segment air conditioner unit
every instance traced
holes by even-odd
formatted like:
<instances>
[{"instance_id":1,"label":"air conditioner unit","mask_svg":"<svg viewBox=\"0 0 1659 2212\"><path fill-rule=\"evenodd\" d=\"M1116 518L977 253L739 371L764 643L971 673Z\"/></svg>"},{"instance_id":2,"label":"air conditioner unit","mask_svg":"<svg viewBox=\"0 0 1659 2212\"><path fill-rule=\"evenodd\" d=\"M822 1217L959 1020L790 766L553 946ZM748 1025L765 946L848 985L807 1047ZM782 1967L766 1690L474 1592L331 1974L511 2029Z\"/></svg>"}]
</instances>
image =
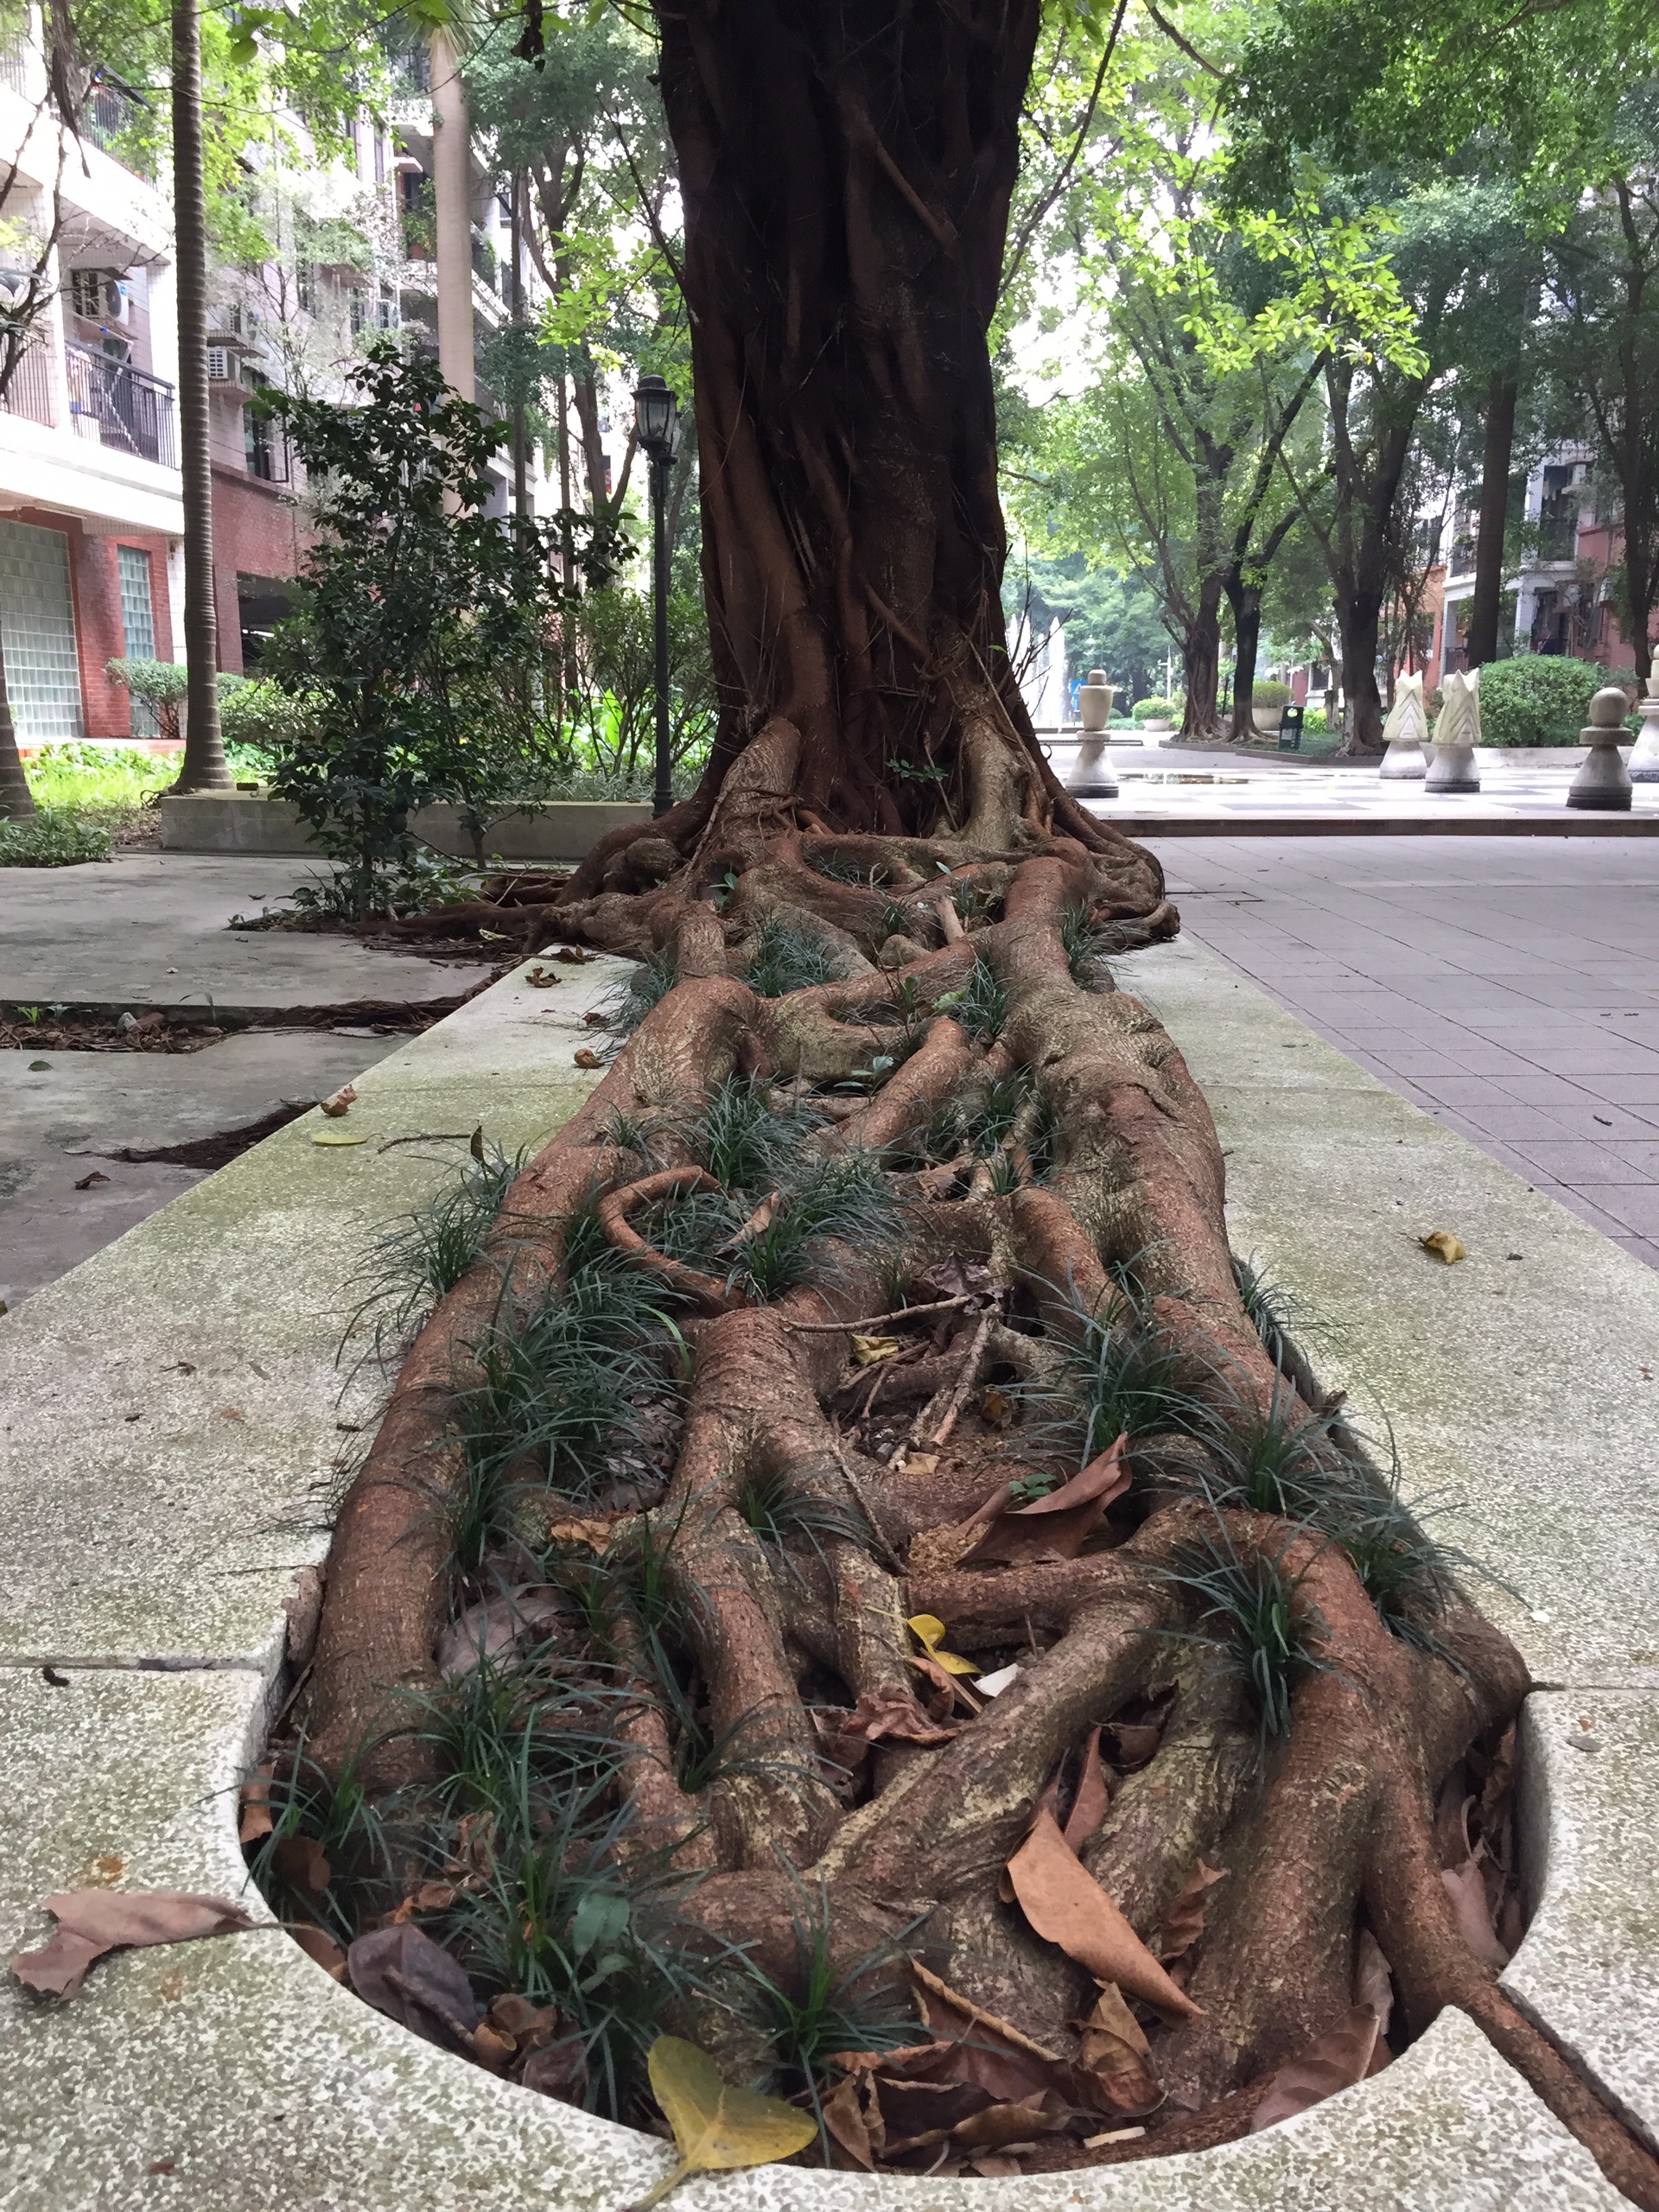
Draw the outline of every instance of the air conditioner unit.
<instances>
[{"instance_id":1,"label":"air conditioner unit","mask_svg":"<svg viewBox=\"0 0 1659 2212\"><path fill-rule=\"evenodd\" d=\"M128 288L118 272L108 269L79 268L70 270L71 304L74 313L87 320L105 323L127 321L130 318Z\"/></svg>"},{"instance_id":2,"label":"air conditioner unit","mask_svg":"<svg viewBox=\"0 0 1659 2212\"><path fill-rule=\"evenodd\" d=\"M236 381L238 374L238 356L231 348L220 346L210 346L205 350L208 379L213 382Z\"/></svg>"}]
</instances>

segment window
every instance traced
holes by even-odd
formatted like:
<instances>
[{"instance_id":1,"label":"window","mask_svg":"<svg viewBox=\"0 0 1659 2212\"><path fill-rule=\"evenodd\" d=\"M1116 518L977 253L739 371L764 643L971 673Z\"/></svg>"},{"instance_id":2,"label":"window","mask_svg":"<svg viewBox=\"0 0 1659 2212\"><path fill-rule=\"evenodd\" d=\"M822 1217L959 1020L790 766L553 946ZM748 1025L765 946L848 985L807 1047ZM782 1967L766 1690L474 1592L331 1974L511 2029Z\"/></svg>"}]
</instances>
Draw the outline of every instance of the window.
<instances>
[{"instance_id":1,"label":"window","mask_svg":"<svg viewBox=\"0 0 1659 2212\"><path fill-rule=\"evenodd\" d=\"M117 547L118 579L124 632L124 653L128 659L152 659L156 657L150 556L142 549L123 545ZM154 709L149 702L132 696L130 708L131 734L135 737L155 737L159 732Z\"/></svg>"},{"instance_id":2,"label":"window","mask_svg":"<svg viewBox=\"0 0 1659 2212\"><path fill-rule=\"evenodd\" d=\"M384 133L377 129L374 135L373 146L374 180L377 186L385 185L386 171L386 140Z\"/></svg>"},{"instance_id":3,"label":"window","mask_svg":"<svg viewBox=\"0 0 1659 2212\"><path fill-rule=\"evenodd\" d=\"M0 633L3 637L9 697L18 738L27 744L79 741L84 729L67 533L60 531L0 518Z\"/></svg>"}]
</instances>

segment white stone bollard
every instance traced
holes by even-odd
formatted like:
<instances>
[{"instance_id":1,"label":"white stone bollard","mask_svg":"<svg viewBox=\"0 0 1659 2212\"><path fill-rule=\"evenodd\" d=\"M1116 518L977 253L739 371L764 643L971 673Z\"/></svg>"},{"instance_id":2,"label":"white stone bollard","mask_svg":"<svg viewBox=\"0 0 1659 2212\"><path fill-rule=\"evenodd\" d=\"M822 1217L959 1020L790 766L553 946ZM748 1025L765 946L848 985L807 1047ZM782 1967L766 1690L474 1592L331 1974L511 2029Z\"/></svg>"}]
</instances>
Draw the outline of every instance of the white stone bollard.
<instances>
[{"instance_id":1,"label":"white stone bollard","mask_svg":"<svg viewBox=\"0 0 1659 2212\"><path fill-rule=\"evenodd\" d=\"M1632 782L1659 782L1659 676L1650 675L1645 681L1645 695L1637 702L1637 710L1643 718L1643 724L1627 760L1627 772Z\"/></svg>"},{"instance_id":2,"label":"white stone bollard","mask_svg":"<svg viewBox=\"0 0 1659 2212\"><path fill-rule=\"evenodd\" d=\"M1456 671L1446 678L1443 689L1443 703L1433 736L1433 757L1425 777L1425 791L1441 793L1478 792L1480 788L1480 773L1474 750L1480 739L1478 669L1467 676Z\"/></svg>"},{"instance_id":3,"label":"white stone bollard","mask_svg":"<svg viewBox=\"0 0 1659 2212\"><path fill-rule=\"evenodd\" d=\"M1580 741L1591 749L1568 789L1566 803L1569 808L1603 810L1630 810L1632 799L1632 781L1618 749L1630 703L1622 687L1608 686L1598 690L1589 704L1589 723L1580 732Z\"/></svg>"},{"instance_id":4,"label":"white stone bollard","mask_svg":"<svg viewBox=\"0 0 1659 2212\"><path fill-rule=\"evenodd\" d=\"M1078 711L1082 734L1065 779L1065 788L1071 796L1079 799L1109 798L1119 796L1119 787L1108 763L1105 735L1116 690L1103 669L1090 670L1086 683L1079 687Z\"/></svg>"},{"instance_id":5,"label":"white stone bollard","mask_svg":"<svg viewBox=\"0 0 1659 2212\"><path fill-rule=\"evenodd\" d=\"M1385 753L1377 771L1382 779L1422 779L1428 766L1422 747L1428 732L1424 698L1424 678L1421 672L1401 677L1396 681L1395 699L1384 726Z\"/></svg>"}]
</instances>

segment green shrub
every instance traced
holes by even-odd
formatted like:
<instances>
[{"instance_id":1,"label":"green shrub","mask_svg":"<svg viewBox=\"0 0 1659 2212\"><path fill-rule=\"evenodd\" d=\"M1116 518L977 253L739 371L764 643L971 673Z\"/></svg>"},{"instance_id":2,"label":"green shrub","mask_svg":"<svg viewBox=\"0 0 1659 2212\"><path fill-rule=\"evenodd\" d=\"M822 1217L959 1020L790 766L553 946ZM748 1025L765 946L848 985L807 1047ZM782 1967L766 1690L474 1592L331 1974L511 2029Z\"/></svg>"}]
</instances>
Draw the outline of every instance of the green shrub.
<instances>
[{"instance_id":1,"label":"green shrub","mask_svg":"<svg viewBox=\"0 0 1659 2212\"><path fill-rule=\"evenodd\" d=\"M1598 665L1567 657L1527 654L1486 664L1481 668L1478 690L1482 745L1495 747L1538 747L1576 745L1586 721L1589 700L1605 679Z\"/></svg>"},{"instance_id":2,"label":"green shrub","mask_svg":"<svg viewBox=\"0 0 1659 2212\"><path fill-rule=\"evenodd\" d=\"M226 745L244 747L257 754L284 741L296 739L303 734L309 711L305 702L287 693L268 679L249 679L223 675L219 677L221 734Z\"/></svg>"},{"instance_id":3,"label":"green shrub","mask_svg":"<svg viewBox=\"0 0 1659 2212\"><path fill-rule=\"evenodd\" d=\"M133 700L146 702L154 711L160 736L171 743L180 741L180 708L188 692L188 672L185 664L139 658L113 658L106 665L111 681L127 689Z\"/></svg>"},{"instance_id":4,"label":"green shrub","mask_svg":"<svg viewBox=\"0 0 1659 2212\"><path fill-rule=\"evenodd\" d=\"M1328 726L1326 714L1325 709L1312 709L1306 712L1303 725L1303 733L1305 737L1326 734Z\"/></svg>"},{"instance_id":5,"label":"green shrub","mask_svg":"<svg viewBox=\"0 0 1659 2212\"><path fill-rule=\"evenodd\" d=\"M1175 720L1179 710L1175 702L1166 698L1149 697L1137 702L1131 709L1131 716L1134 722L1139 724L1152 720Z\"/></svg>"},{"instance_id":6,"label":"green shrub","mask_svg":"<svg viewBox=\"0 0 1659 2212\"><path fill-rule=\"evenodd\" d=\"M1290 703L1292 691L1287 684L1274 679L1258 679L1253 685L1252 706L1268 711L1282 709Z\"/></svg>"},{"instance_id":7,"label":"green shrub","mask_svg":"<svg viewBox=\"0 0 1659 2212\"><path fill-rule=\"evenodd\" d=\"M30 818L0 821L0 867L54 867L109 861L111 841L107 830L80 820L67 810L41 809Z\"/></svg>"}]
</instances>

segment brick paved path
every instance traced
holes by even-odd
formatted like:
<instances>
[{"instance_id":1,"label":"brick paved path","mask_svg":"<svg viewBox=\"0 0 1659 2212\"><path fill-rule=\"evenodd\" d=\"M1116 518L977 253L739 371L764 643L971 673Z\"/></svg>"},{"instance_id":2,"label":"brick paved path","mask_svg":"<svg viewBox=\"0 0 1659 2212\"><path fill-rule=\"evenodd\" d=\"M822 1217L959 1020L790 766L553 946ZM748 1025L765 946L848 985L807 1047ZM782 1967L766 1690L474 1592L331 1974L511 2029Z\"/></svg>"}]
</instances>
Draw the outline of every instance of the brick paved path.
<instances>
[{"instance_id":1,"label":"brick paved path","mask_svg":"<svg viewBox=\"0 0 1659 2212\"><path fill-rule=\"evenodd\" d=\"M1659 847L1643 839L1606 843L1548 837L1148 839L1164 864L1185 927L1367 1070L1653 1265L1659 1266Z\"/></svg>"}]
</instances>

